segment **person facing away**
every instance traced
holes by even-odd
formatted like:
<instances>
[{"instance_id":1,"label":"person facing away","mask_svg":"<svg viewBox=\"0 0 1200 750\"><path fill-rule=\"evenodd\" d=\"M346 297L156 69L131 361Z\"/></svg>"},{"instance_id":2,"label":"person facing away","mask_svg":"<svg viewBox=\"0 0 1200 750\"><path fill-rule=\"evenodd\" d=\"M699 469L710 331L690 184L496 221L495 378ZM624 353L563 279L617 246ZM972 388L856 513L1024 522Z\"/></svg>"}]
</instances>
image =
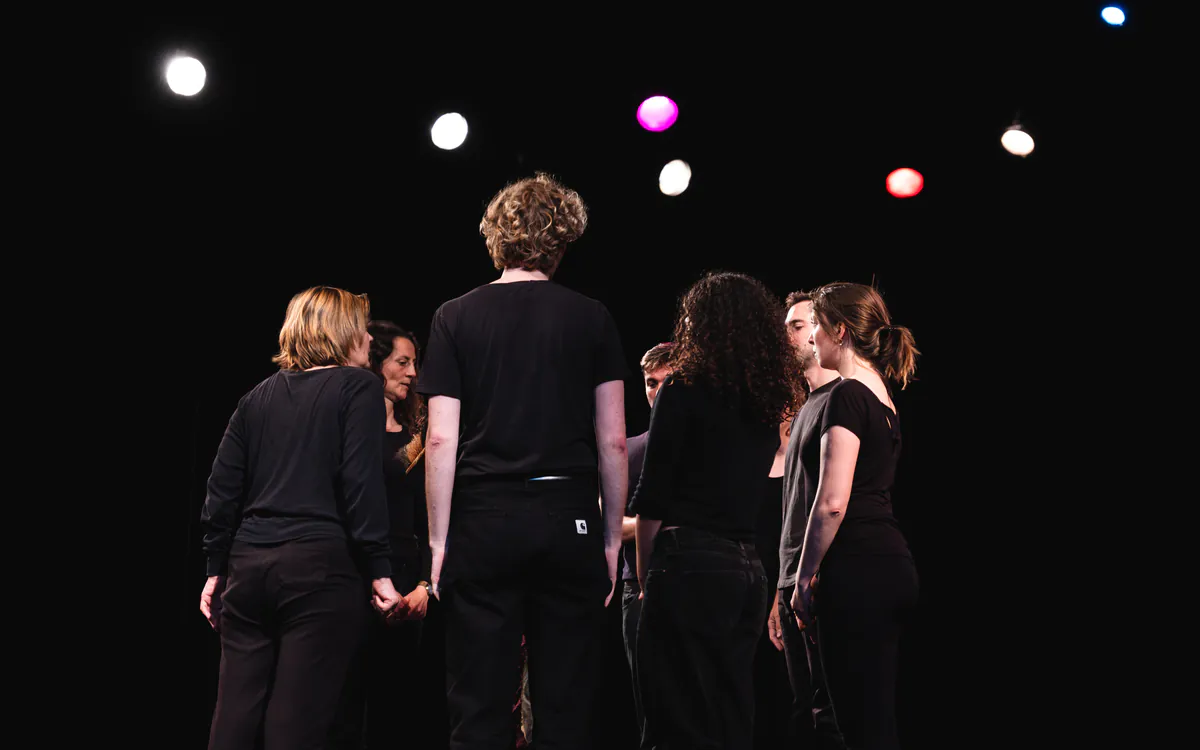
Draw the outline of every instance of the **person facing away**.
<instances>
[{"instance_id":1,"label":"person facing away","mask_svg":"<svg viewBox=\"0 0 1200 750\"><path fill-rule=\"evenodd\" d=\"M528 648L534 743L540 750L588 748L602 614L615 588L627 483L623 380L628 373L615 323L604 305L551 281L568 246L584 232L588 215L579 195L545 174L504 187L490 202L479 227L500 278L443 304L435 313L416 390L428 398L429 422L425 457L433 588L445 611L447 690L452 749L504 748L510 740L513 673L525 633Z\"/></svg>"},{"instance_id":2,"label":"person facing away","mask_svg":"<svg viewBox=\"0 0 1200 750\"><path fill-rule=\"evenodd\" d=\"M637 556L643 603L638 629L637 670L646 722L642 745L645 750L673 748L749 750L754 743L754 652L767 617L768 583L754 543L758 514L779 442L778 421L795 402L800 386L792 348L778 320L779 301L758 281L742 274L718 273L703 276L684 296L677 318L671 362L673 373L659 392L653 408L643 467L632 505L637 517Z\"/></svg>"},{"instance_id":3,"label":"person facing away","mask_svg":"<svg viewBox=\"0 0 1200 750\"><path fill-rule=\"evenodd\" d=\"M314 287L292 297L279 337L278 370L241 398L230 420L214 460L201 517L208 578L201 596L200 609L221 638L221 657L217 699L208 739L210 750L252 750L260 735L267 748L321 748L329 731L354 656L360 646L370 614L363 602L368 596L382 615L403 601L392 585L387 509L381 468L384 425L383 389L378 378L367 371L369 303L365 297L330 287ZM369 595L364 578L372 581Z\"/></svg>"}]
</instances>

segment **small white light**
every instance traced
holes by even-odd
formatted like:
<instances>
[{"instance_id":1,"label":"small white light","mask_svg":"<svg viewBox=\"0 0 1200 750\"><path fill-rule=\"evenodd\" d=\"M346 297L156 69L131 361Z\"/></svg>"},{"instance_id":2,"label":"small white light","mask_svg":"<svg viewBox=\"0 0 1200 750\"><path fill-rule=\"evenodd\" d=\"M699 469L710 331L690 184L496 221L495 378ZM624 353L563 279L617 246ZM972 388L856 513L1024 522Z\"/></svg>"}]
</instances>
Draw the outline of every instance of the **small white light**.
<instances>
[{"instance_id":1,"label":"small white light","mask_svg":"<svg viewBox=\"0 0 1200 750\"><path fill-rule=\"evenodd\" d=\"M1030 135L1018 126L1013 126L1006 130L1001 139L1002 146L1010 153L1021 157L1025 157L1034 150L1034 140Z\"/></svg>"},{"instance_id":2,"label":"small white light","mask_svg":"<svg viewBox=\"0 0 1200 750\"><path fill-rule=\"evenodd\" d=\"M691 170L688 164L681 160L673 160L664 166L660 173L659 180L660 191L669 196L678 196L689 187L691 175Z\"/></svg>"},{"instance_id":3,"label":"small white light","mask_svg":"<svg viewBox=\"0 0 1200 750\"><path fill-rule=\"evenodd\" d=\"M193 96L203 88L206 78L206 71L201 62L191 57L180 57L172 60L169 64L166 71L166 79L169 87L174 93L184 96Z\"/></svg>"},{"instance_id":4,"label":"small white light","mask_svg":"<svg viewBox=\"0 0 1200 750\"><path fill-rule=\"evenodd\" d=\"M1104 21L1111 25L1118 26L1122 25L1126 19L1125 14L1121 8L1114 6L1108 6L1101 11L1101 15Z\"/></svg>"},{"instance_id":5,"label":"small white light","mask_svg":"<svg viewBox=\"0 0 1200 750\"><path fill-rule=\"evenodd\" d=\"M435 122L431 130L431 137L434 144L439 148L446 150L451 150L457 148L463 144L466 138L468 130L467 122L461 114L455 113L448 113L439 117Z\"/></svg>"}]
</instances>

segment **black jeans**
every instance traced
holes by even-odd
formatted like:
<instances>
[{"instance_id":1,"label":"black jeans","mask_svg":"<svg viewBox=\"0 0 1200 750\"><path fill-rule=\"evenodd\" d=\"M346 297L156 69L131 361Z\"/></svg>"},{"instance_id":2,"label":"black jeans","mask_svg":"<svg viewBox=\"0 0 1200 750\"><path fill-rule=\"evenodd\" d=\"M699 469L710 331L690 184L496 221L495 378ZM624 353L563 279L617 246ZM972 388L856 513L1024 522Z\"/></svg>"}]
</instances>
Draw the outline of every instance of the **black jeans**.
<instances>
[{"instance_id":1,"label":"black jeans","mask_svg":"<svg viewBox=\"0 0 1200 750\"><path fill-rule=\"evenodd\" d=\"M324 746L354 655L358 651L367 615L364 584L345 540L332 538L294 541L275 546L256 546L235 542L232 548L220 622L221 657L218 693L210 733L209 750L253 750L261 733L263 750L316 750Z\"/></svg>"},{"instance_id":2,"label":"black jeans","mask_svg":"<svg viewBox=\"0 0 1200 750\"><path fill-rule=\"evenodd\" d=\"M479 481L455 488L445 559L439 585L446 616L447 699L451 725L451 749L504 750L512 743L512 698L518 685L521 638L524 632L528 649L534 744L540 750L584 750L591 747L591 720L605 599L610 591L596 479L554 481Z\"/></svg>"},{"instance_id":3,"label":"black jeans","mask_svg":"<svg viewBox=\"0 0 1200 750\"><path fill-rule=\"evenodd\" d=\"M820 750L841 750L846 747L838 726L830 700L828 686L823 672L820 651L820 622L806 632L800 630L790 604L795 585L779 589L779 615L783 631L784 650L793 697L789 728L790 739L795 747L802 750L813 748Z\"/></svg>"},{"instance_id":4,"label":"black jeans","mask_svg":"<svg viewBox=\"0 0 1200 750\"><path fill-rule=\"evenodd\" d=\"M845 556L823 562L813 598L822 660L837 721L848 747L854 750L891 750L899 747L895 707L900 637L905 623L915 606L918 594L918 577L911 558L897 556Z\"/></svg>"},{"instance_id":5,"label":"black jeans","mask_svg":"<svg viewBox=\"0 0 1200 750\"><path fill-rule=\"evenodd\" d=\"M638 674L646 723L642 744L643 750L749 750L753 747L754 703L753 665L756 647L767 617L767 578L752 544L730 541L700 530L683 528L661 532L656 539L645 588L637 645Z\"/></svg>"},{"instance_id":6,"label":"black jeans","mask_svg":"<svg viewBox=\"0 0 1200 750\"><path fill-rule=\"evenodd\" d=\"M622 595L622 620L624 645L633 685L633 697L639 738L644 731L644 712L641 701L637 675L636 647L637 641L638 624L642 608L642 601L639 597L640 589L639 582L635 579L624 581Z\"/></svg>"}]
</instances>

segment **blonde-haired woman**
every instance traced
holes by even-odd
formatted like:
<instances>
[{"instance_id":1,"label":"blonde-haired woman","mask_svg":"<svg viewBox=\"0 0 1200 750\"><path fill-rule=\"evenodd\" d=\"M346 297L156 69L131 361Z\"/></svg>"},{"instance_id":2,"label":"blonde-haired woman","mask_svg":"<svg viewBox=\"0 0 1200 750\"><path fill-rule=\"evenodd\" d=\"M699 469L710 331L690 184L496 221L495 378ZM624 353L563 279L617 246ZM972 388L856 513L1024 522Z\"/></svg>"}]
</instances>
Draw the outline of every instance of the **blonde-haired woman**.
<instances>
[{"instance_id":1,"label":"blonde-haired woman","mask_svg":"<svg viewBox=\"0 0 1200 750\"><path fill-rule=\"evenodd\" d=\"M210 732L209 748L224 750L252 749L261 734L266 747L321 748L333 718L345 679L364 632L363 576L372 579L373 605L382 613L406 604L392 586L386 498L381 471L384 415L382 384L367 365L369 304L365 297L330 287L314 287L295 296L288 306L275 361L281 368L244 396L232 416L214 461L202 514L208 579L201 596L200 610L220 634L222 652L217 700Z\"/></svg>"}]
</instances>

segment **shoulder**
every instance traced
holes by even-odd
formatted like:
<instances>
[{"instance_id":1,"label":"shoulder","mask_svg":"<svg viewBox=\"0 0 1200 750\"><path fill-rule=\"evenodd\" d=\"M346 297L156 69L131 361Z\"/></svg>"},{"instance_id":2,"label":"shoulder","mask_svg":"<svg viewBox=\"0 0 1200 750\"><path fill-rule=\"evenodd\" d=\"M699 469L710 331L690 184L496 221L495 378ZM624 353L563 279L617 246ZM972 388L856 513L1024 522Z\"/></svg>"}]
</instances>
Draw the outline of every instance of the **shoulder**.
<instances>
[{"instance_id":1,"label":"shoulder","mask_svg":"<svg viewBox=\"0 0 1200 750\"><path fill-rule=\"evenodd\" d=\"M842 379L836 383L829 393L829 400L843 403L852 402L869 403L868 399L877 400L868 386L855 379Z\"/></svg>"},{"instance_id":2,"label":"shoulder","mask_svg":"<svg viewBox=\"0 0 1200 750\"><path fill-rule=\"evenodd\" d=\"M378 376L369 370L362 368L350 366L345 366L330 369L331 377L341 380L343 393L356 394L363 392L370 393L378 391L382 399L382 384Z\"/></svg>"}]
</instances>

